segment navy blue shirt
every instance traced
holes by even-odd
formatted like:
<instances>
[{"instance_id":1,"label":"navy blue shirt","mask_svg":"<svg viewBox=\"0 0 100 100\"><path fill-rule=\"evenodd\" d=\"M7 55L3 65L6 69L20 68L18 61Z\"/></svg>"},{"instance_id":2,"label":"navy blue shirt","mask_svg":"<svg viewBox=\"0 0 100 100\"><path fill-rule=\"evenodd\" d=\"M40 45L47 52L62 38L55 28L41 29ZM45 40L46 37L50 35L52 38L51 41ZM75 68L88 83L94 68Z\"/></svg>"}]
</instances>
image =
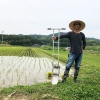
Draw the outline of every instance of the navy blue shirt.
<instances>
[{"instance_id":1,"label":"navy blue shirt","mask_svg":"<svg viewBox=\"0 0 100 100\"><path fill-rule=\"evenodd\" d=\"M70 53L82 53L82 49L85 49L86 43L86 41L84 33L80 32L79 34L74 33L76 32L71 31L67 33L63 35L62 34L59 38L61 39L64 38L68 38L70 42L70 48L71 46L70 50ZM58 36L57 38L56 36L56 40L58 40Z\"/></svg>"}]
</instances>

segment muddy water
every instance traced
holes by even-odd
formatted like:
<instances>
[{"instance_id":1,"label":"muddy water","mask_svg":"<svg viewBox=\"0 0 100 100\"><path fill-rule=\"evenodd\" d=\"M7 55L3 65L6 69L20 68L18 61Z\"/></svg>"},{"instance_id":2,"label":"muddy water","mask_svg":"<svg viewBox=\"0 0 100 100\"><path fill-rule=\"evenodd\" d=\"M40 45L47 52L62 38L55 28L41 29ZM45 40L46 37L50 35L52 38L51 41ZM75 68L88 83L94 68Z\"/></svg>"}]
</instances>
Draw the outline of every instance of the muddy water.
<instances>
[{"instance_id":1,"label":"muddy water","mask_svg":"<svg viewBox=\"0 0 100 100\"><path fill-rule=\"evenodd\" d=\"M21 56L23 57L13 56L0 56L0 87L16 86L17 85L33 85L34 83L41 82L46 82L48 81L47 77L47 73L48 71L52 71L52 60L48 58L39 58L29 57ZM61 66L60 73L60 77L61 75L64 71L64 66L66 66L60 63L60 68ZM61 78L62 77L58 78L61 79Z\"/></svg>"}]
</instances>

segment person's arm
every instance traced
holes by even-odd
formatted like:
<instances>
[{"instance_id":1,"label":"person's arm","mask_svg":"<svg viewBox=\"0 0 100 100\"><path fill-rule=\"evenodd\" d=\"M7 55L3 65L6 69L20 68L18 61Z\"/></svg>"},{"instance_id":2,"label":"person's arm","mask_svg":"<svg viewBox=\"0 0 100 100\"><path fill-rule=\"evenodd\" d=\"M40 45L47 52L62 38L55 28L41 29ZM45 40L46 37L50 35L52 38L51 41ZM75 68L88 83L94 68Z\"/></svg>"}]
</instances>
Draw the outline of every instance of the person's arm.
<instances>
[{"instance_id":1,"label":"person's arm","mask_svg":"<svg viewBox=\"0 0 100 100\"><path fill-rule=\"evenodd\" d=\"M65 38L69 38L69 34L71 34L69 32L63 35L60 35L59 39ZM52 40L58 40L58 37L52 36Z\"/></svg>"},{"instance_id":2,"label":"person's arm","mask_svg":"<svg viewBox=\"0 0 100 100\"><path fill-rule=\"evenodd\" d=\"M85 49L86 45L86 39L84 33L82 37L83 45L83 51Z\"/></svg>"}]
</instances>

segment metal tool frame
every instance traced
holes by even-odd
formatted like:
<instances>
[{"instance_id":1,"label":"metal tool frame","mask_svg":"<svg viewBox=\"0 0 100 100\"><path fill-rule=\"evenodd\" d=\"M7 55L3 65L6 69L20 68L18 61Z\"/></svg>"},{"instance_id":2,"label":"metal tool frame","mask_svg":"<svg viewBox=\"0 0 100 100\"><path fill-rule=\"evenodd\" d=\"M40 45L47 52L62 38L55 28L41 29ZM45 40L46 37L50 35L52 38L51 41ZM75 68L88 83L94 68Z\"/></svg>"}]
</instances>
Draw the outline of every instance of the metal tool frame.
<instances>
[{"instance_id":1,"label":"metal tool frame","mask_svg":"<svg viewBox=\"0 0 100 100\"><path fill-rule=\"evenodd\" d=\"M60 37L59 39L60 35L60 30L65 30L65 28L48 28L48 30L53 30L53 37L54 35L54 30L58 30L58 40L57 41L53 40L52 54L52 78L54 76L58 76L59 78L60 70L59 59L59 51L60 41ZM55 44L57 44L57 46L58 52L56 54L55 51ZM57 56L57 63L55 65L55 59L56 61L55 56ZM56 73L54 73L54 70L58 70L58 72Z\"/></svg>"}]
</instances>

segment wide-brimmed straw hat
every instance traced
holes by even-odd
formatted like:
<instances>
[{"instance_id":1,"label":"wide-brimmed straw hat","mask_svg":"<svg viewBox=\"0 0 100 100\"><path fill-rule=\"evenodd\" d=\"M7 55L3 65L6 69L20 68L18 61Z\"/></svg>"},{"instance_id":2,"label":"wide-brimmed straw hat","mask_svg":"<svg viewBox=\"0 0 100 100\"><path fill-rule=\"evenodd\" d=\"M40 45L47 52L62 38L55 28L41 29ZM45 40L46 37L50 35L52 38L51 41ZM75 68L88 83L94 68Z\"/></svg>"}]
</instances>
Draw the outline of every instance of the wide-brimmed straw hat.
<instances>
[{"instance_id":1,"label":"wide-brimmed straw hat","mask_svg":"<svg viewBox=\"0 0 100 100\"><path fill-rule=\"evenodd\" d=\"M69 27L72 31L74 29L73 25L75 25L73 24L77 22L81 24L80 31L84 29L85 27L85 23L83 21L79 20L75 20L69 23Z\"/></svg>"}]
</instances>

